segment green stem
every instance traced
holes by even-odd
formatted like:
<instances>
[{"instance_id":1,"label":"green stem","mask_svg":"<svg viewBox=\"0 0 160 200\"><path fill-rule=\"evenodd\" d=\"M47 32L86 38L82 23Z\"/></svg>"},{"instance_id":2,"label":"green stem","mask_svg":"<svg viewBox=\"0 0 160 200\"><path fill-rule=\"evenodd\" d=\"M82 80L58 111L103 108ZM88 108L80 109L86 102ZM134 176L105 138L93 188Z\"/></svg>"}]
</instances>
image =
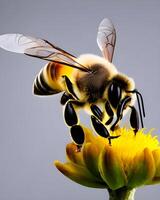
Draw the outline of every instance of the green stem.
<instances>
[{"instance_id":1,"label":"green stem","mask_svg":"<svg viewBox=\"0 0 160 200\"><path fill-rule=\"evenodd\" d=\"M124 187L125 188L123 188L116 190L112 190L108 189L109 195L109 200L134 200L134 197L135 189L128 189Z\"/></svg>"}]
</instances>

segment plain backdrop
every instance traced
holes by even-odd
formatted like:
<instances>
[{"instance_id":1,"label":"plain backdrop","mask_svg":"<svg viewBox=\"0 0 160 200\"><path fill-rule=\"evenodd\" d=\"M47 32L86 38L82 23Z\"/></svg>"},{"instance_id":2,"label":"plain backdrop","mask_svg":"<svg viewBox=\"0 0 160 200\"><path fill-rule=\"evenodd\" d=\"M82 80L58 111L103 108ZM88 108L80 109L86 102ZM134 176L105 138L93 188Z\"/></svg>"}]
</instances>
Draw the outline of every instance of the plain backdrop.
<instances>
[{"instance_id":1,"label":"plain backdrop","mask_svg":"<svg viewBox=\"0 0 160 200\"><path fill-rule=\"evenodd\" d=\"M0 34L9 33L22 33L43 38L55 43L69 52L77 56L83 53L101 54L96 42L97 28L101 20L106 17L110 18L114 23L117 30L117 43L113 63L117 66L118 70L134 78L138 89L142 92L145 101L146 113L145 126L148 130L153 127L156 128L155 133L159 134L160 124L159 113L160 115L160 77L160 0L136 0L132 1L126 0L52 0L0 0ZM107 199L107 191L99 189L92 189L81 186L71 181L62 175L53 165L53 161L57 159L65 162L65 146L70 140L68 128L64 124L61 106L59 102L61 95L45 98L39 98L32 95L32 85L34 78L41 68L45 65L45 61L40 60L29 57L0 50L0 131L0 200L49 200L54 199L99 200ZM150 199L159 200L160 196L160 187L158 186L148 186L137 190L136 195L136 199ZM85 123L89 123L88 117L83 114L81 120Z\"/></svg>"}]
</instances>

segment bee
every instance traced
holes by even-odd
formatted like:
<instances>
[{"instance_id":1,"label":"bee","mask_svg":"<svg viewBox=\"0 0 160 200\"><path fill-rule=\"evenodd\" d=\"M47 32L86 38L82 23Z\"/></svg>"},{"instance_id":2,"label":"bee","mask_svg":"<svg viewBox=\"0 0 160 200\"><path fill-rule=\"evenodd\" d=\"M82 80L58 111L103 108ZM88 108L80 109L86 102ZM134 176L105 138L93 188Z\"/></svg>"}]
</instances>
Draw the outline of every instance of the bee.
<instances>
[{"instance_id":1,"label":"bee","mask_svg":"<svg viewBox=\"0 0 160 200\"><path fill-rule=\"evenodd\" d=\"M113 24L109 19L105 18L101 22L98 29L97 40L98 45L102 53L103 57L95 56L97 55L88 54L80 55L78 58L64 50L51 43L46 40L23 35L21 34L5 34L0 36L0 47L6 50L19 53L49 61L40 71L36 77L33 84L33 94L43 96L54 95L58 93L63 92L60 102L64 107L64 118L66 123L70 128L71 137L79 148L83 145L85 138L83 129L79 122L77 110L82 108L89 112L91 118L91 122L97 134L108 139L111 145L111 140L120 136L110 136L110 130L114 130L118 127L121 120L126 113L130 110L130 124L136 134L139 128L139 116L143 128L143 117L145 117L145 113L143 99L141 93L136 89L134 80L126 75L119 72L112 62L116 40L116 32ZM134 105L137 98L139 113Z\"/></svg>"}]
</instances>

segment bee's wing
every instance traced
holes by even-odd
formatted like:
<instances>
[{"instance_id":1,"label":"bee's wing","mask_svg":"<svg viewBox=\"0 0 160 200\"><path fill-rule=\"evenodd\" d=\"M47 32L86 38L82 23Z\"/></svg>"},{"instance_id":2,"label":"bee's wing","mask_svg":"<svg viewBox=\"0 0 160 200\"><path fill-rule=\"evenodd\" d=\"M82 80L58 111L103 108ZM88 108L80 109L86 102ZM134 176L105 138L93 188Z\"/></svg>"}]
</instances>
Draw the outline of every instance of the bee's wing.
<instances>
[{"instance_id":1,"label":"bee's wing","mask_svg":"<svg viewBox=\"0 0 160 200\"><path fill-rule=\"evenodd\" d=\"M101 50L104 57L111 62L112 62L113 55L116 41L116 32L114 26L110 20L106 18L102 20L100 24L98 29L97 40L98 45L100 49Z\"/></svg>"},{"instance_id":2,"label":"bee's wing","mask_svg":"<svg viewBox=\"0 0 160 200\"><path fill-rule=\"evenodd\" d=\"M68 66L75 68L77 68L83 71L88 71L88 69L80 64L76 61L76 57L72 55L60 48L43 39L36 38L28 36L25 36L21 34L3 34L5 35L0 35L0 47L6 50L13 52L26 54L26 55L39 58L44 60L65 64Z\"/></svg>"}]
</instances>

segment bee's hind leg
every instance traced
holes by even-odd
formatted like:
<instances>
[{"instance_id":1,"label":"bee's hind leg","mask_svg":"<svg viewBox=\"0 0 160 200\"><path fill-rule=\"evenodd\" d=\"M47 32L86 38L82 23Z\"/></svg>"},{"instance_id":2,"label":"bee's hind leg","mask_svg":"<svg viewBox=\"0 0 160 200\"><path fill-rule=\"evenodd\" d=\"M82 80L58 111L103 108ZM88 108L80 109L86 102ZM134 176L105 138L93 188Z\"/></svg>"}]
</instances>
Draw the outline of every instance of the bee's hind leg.
<instances>
[{"instance_id":1,"label":"bee's hind leg","mask_svg":"<svg viewBox=\"0 0 160 200\"><path fill-rule=\"evenodd\" d=\"M83 129L80 125L75 125L70 128L70 133L72 138L74 142L77 146L77 152L80 152L85 139L85 135Z\"/></svg>"},{"instance_id":2,"label":"bee's hind leg","mask_svg":"<svg viewBox=\"0 0 160 200\"><path fill-rule=\"evenodd\" d=\"M62 96L60 101L61 105L64 105L70 100L74 98L69 94L66 92L64 92Z\"/></svg>"},{"instance_id":3,"label":"bee's hind leg","mask_svg":"<svg viewBox=\"0 0 160 200\"><path fill-rule=\"evenodd\" d=\"M77 96L74 91L72 82L70 80L67 76L63 76L63 78L64 78L67 90L67 92L64 92L61 98L60 104L65 105L64 113L64 117L66 124L70 127L70 132L72 139L77 146L77 152L79 152L80 151L85 139L85 135L83 129L79 124L78 126L78 119L76 111L74 107L74 103L77 106L81 106L84 104L78 101L79 100Z\"/></svg>"},{"instance_id":4,"label":"bee's hind leg","mask_svg":"<svg viewBox=\"0 0 160 200\"><path fill-rule=\"evenodd\" d=\"M85 139L85 135L83 129L78 123L78 119L76 111L74 107L74 105L78 106L82 106L84 104L75 100L70 100L68 101L67 102L65 106L64 113L64 118L66 123L70 128L71 126L70 131L70 133L72 138L74 142L77 146L77 151L81 151L80 150L83 144Z\"/></svg>"},{"instance_id":5,"label":"bee's hind leg","mask_svg":"<svg viewBox=\"0 0 160 200\"><path fill-rule=\"evenodd\" d=\"M64 117L65 121L68 126L73 126L77 124L78 124L78 118L75 110L73 104L72 100L70 100L66 103L64 111Z\"/></svg>"}]
</instances>

